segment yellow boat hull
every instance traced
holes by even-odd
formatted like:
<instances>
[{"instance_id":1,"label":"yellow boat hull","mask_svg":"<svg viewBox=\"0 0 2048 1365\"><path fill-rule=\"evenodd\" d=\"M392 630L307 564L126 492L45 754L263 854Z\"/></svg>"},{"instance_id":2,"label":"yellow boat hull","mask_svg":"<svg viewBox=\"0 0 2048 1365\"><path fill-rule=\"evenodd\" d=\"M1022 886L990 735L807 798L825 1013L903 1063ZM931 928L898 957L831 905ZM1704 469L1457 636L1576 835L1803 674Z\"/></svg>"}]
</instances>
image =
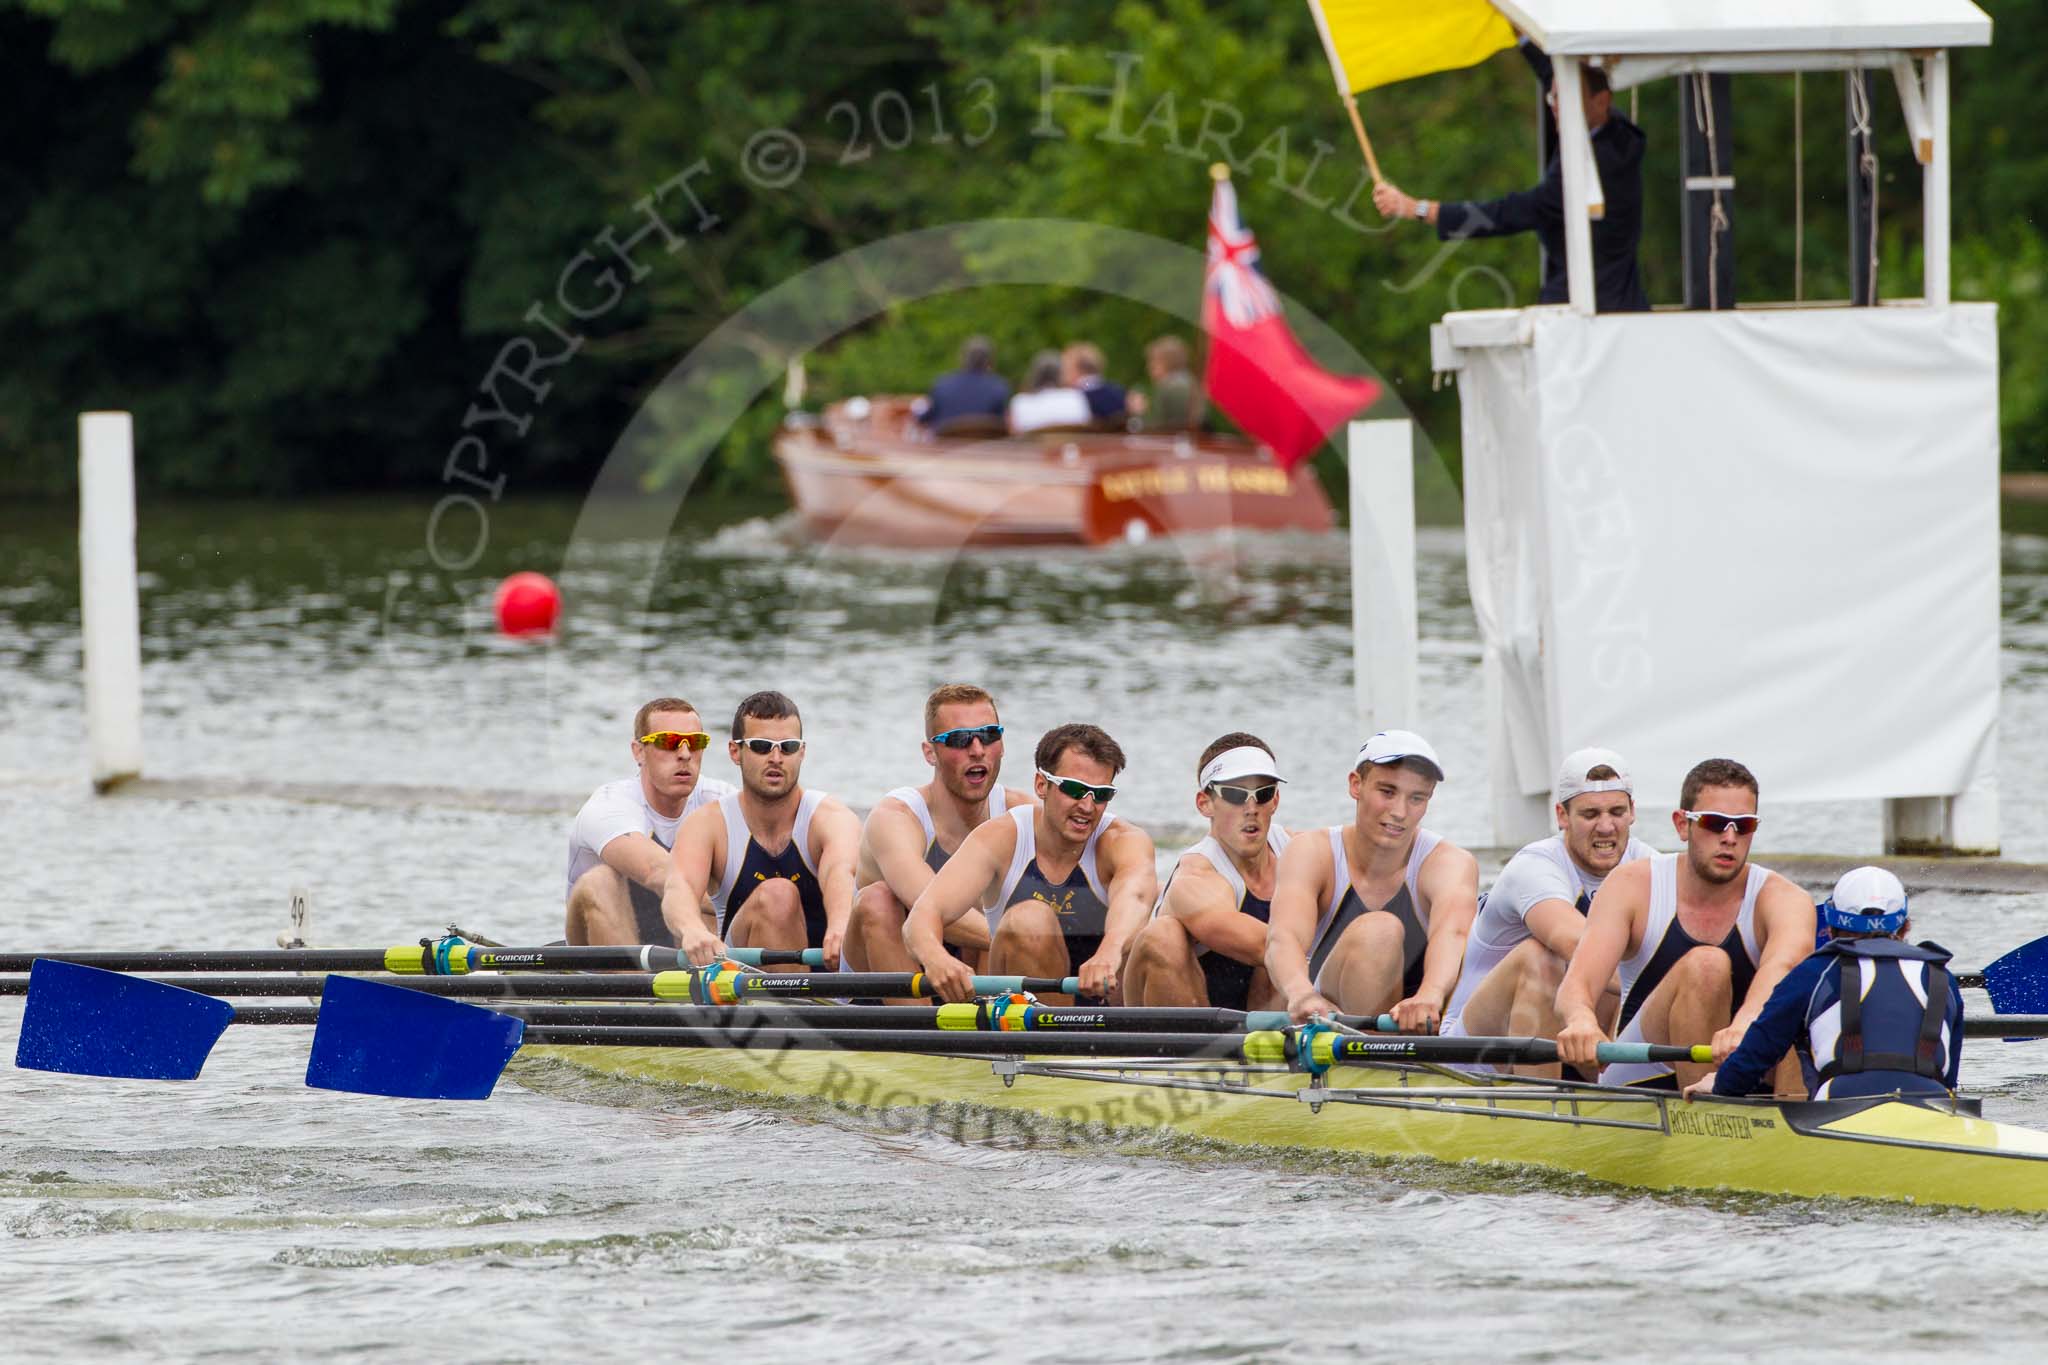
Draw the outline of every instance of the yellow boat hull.
<instances>
[{"instance_id":1,"label":"yellow boat hull","mask_svg":"<svg viewBox=\"0 0 2048 1365\"><path fill-rule=\"evenodd\" d=\"M1541 1167L1645 1189L1733 1190L1799 1197L1842 1196L1999 1210L2048 1210L2048 1135L1940 1107L1891 1100L1795 1104L1758 1100L1685 1102L1676 1096L1468 1075L1430 1067L1338 1067L1316 1084L1303 1074L1219 1064L1026 1062L1006 1078L992 1059L833 1051L766 1053L719 1049L533 1047L520 1055L563 1060L582 1070L666 1085L701 1086L855 1107L957 1135L1097 1140L1115 1130L1166 1129L1224 1143Z\"/></svg>"}]
</instances>

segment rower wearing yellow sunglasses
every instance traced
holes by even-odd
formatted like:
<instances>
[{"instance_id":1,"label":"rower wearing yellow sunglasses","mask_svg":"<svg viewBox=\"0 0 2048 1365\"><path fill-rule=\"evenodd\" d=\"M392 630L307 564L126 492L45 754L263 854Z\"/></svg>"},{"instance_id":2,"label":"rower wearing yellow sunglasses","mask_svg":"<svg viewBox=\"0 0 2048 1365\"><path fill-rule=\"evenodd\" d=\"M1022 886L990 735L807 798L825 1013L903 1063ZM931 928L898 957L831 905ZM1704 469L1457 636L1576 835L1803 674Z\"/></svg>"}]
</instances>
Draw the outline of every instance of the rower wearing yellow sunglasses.
<instances>
[{"instance_id":1,"label":"rower wearing yellow sunglasses","mask_svg":"<svg viewBox=\"0 0 2048 1365\"><path fill-rule=\"evenodd\" d=\"M679 697L659 697L640 706L633 721L631 750L637 774L599 786L579 811L571 827L565 936L569 943L676 945L660 913L678 825L692 812L732 794L728 783L701 776L703 755L709 739L695 706Z\"/></svg>"}]
</instances>

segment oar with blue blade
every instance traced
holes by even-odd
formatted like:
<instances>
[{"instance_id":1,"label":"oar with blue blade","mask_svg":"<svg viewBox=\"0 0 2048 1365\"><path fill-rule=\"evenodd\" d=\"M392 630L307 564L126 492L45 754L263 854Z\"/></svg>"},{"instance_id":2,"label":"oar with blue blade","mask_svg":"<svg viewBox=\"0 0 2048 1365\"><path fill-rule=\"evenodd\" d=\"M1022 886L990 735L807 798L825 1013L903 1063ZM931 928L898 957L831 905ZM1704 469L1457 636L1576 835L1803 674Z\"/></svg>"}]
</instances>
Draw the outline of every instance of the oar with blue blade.
<instances>
[{"instance_id":1,"label":"oar with blue blade","mask_svg":"<svg viewBox=\"0 0 2048 1365\"><path fill-rule=\"evenodd\" d=\"M1963 986L1982 986L1990 997L1994 1011L2000 1014L2048 1014L2048 937L2041 937L2014 949L1987 965L1981 973L1958 973L1957 980Z\"/></svg>"},{"instance_id":2,"label":"oar with blue blade","mask_svg":"<svg viewBox=\"0 0 2048 1365\"><path fill-rule=\"evenodd\" d=\"M326 982L305 1083L316 1088L421 1099L486 1099L523 1038L524 1021L462 1002L359 979L336 976Z\"/></svg>"},{"instance_id":3,"label":"oar with blue blade","mask_svg":"<svg viewBox=\"0 0 2048 1365\"><path fill-rule=\"evenodd\" d=\"M98 968L45 960L33 962L15 1061L18 1067L74 1074L141 1079L195 1079L209 1053L235 1015L234 1006L213 997Z\"/></svg>"}]
</instances>

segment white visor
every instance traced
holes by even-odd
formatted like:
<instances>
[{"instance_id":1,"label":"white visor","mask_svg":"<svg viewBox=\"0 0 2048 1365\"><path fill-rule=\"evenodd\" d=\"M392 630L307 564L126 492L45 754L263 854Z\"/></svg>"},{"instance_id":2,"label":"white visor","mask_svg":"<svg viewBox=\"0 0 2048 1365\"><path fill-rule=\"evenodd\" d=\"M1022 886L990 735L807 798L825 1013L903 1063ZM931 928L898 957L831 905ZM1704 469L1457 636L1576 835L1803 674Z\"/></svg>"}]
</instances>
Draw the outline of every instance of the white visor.
<instances>
[{"instance_id":1,"label":"white visor","mask_svg":"<svg viewBox=\"0 0 2048 1365\"><path fill-rule=\"evenodd\" d=\"M1205 765L1199 774L1198 787L1204 789L1216 783L1256 776L1268 776L1277 781L1284 781L1277 772L1278 765L1275 757L1262 749L1250 746L1240 746L1224 751Z\"/></svg>"}]
</instances>

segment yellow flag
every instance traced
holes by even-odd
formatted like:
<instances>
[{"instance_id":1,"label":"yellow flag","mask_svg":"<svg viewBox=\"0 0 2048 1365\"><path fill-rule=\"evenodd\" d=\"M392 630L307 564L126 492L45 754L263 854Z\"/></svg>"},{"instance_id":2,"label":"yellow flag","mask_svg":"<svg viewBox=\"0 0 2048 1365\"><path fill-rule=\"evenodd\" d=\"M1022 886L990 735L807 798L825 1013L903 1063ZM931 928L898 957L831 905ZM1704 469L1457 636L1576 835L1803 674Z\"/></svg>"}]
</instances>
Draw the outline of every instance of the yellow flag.
<instances>
[{"instance_id":1,"label":"yellow flag","mask_svg":"<svg viewBox=\"0 0 2048 1365\"><path fill-rule=\"evenodd\" d=\"M1513 30L1487 0L1308 0L1341 90L1353 94L1417 76L1474 65L1497 51L1516 45Z\"/></svg>"}]
</instances>

